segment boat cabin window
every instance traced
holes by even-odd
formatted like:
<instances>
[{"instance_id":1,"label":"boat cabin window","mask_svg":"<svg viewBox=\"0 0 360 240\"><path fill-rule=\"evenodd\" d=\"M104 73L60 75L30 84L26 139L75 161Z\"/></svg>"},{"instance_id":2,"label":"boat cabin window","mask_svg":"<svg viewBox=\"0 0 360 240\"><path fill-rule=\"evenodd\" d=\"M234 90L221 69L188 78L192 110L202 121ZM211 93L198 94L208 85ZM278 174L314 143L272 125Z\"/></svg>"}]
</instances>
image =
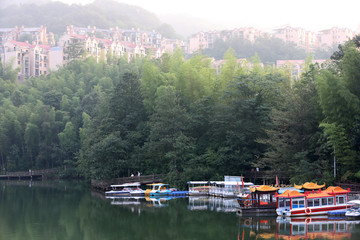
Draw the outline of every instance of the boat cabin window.
<instances>
[{"instance_id":1,"label":"boat cabin window","mask_svg":"<svg viewBox=\"0 0 360 240\"><path fill-rule=\"evenodd\" d=\"M313 207L314 206L313 199L308 199L307 202L307 207Z\"/></svg>"},{"instance_id":2,"label":"boat cabin window","mask_svg":"<svg viewBox=\"0 0 360 240\"><path fill-rule=\"evenodd\" d=\"M279 202L279 206L280 208L285 207L290 207L290 199L280 199Z\"/></svg>"},{"instance_id":3,"label":"boat cabin window","mask_svg":"<svg viewBox=\"0 0 360 240\"><path fill-rule=\"evenodd\" d=\"M333 205L333 198L322 198L321 201L322 206L331 205Z\"/></svg>"},{"instance_id":4,"label":"boat cabin window","mask_svg":"<svg viewBox=\"0 0 360 240\"><path fill-rule=\"evenodd\" d=\"M314 199L314 206L320 206L320 199Z\"/></svg>"},{"instance_id":5,"label":"boat cabin window","mask_svg":"<svg viewBox=\"0 0 360 240\"><path fill-rule=\"evenodd\" d=\"M304 200L305 199L293 199L292 202L292 208L303 208L305 207Z\"/></svg>"},{"instance_id":6,"label":"boat cabin window","mask_svg":"<svg viewBox=\"0 0 360 240\"><path fill-rule=\"evenodd\" d=\"M336 196L336 204L344 204L345 202L345 197L343 196Z\"/></svg>"}]
</instances>

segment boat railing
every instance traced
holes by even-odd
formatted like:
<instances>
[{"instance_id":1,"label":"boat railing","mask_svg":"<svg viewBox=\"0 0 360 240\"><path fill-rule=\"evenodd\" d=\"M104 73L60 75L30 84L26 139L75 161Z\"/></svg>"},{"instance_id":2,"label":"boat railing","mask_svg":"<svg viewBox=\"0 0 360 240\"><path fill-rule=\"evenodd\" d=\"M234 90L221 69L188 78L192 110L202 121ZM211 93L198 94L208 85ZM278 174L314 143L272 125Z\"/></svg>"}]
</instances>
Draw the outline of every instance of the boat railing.
<instances>
[{"instance_id":1,"label":"boat railing","mask_svg":"<svg viewBox=\"0 0 360 240\"><path fill-rule=\"evenodd\" d=\"M249 198L250 199L244 198L238 198L237 200L240 207L249 207L263 208L276 207L277 205L277 203L276 202L264 201L254 198L253 199Z\"/></svg>"}]
</instances>

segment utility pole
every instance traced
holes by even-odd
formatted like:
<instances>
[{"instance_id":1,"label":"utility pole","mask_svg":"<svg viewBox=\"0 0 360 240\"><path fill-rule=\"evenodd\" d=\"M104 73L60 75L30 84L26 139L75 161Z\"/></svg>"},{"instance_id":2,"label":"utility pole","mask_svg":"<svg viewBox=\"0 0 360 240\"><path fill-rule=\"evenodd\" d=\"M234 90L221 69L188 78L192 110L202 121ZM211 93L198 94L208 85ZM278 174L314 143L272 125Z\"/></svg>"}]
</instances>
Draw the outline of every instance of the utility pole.
<instances>
[{"instance_id":1,"label":"utility pole","mask_svg":"<svg viewBox=\"0 0 360 240\"><path fill-rule=\"evenodd\" d=\"M334 178L336 178L336 162L335 149L335 145L334 147Z\"/></svg>"}]
</instances>

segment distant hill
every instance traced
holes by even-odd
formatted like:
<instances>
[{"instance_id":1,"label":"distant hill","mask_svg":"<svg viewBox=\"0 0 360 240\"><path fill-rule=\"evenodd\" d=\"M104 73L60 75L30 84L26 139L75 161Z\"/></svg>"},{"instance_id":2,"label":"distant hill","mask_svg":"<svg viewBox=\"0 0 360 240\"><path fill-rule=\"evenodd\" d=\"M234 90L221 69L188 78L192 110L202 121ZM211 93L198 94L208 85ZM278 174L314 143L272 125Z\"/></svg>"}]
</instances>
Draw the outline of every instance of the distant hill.
<instances>
[{"instance_id":1,"label":"distant hill","mask_svg":"<svg viewBox=\"0 0 360 240\"><path fill-rule=\"evenodd\" d=\"M84 6L75 4L69 5L58 2L52 2L44 4L29 4L13 5L0 9L0 27L9 27L20 26L31 27L43 25L47 26L48 31L57 34L62 34L66 29L66 25L71 25L83 27L92 26L99 28L108 28L117 26L120 28L138 28L146 30L155 30L162 25L162 24L156 15L142 8L121 3L110 0L98 0L90 4ZM36 2L42 2L41 0Z\"/></svg>"},{"instance_id":2,"label":"distant hill","mask_svg":"<svg viewBox=\"0 0 360 240\"><path fill-rule=\"evenodd\" d=\"M46 4L44 3L49 2L49 0L0 0L0 9L1 9L5 8L11 5L15 5L32 4Z\"/></svg>"},{"instance_id":3,"label":"distant hill","mask_svg":"<svg viewBox=\"0 0 360 240\"><path fill-rule=\"evenodd\" d=\"M175 29L176 33L186 38L190 36L195 33L202 31L216 30L225 28L225 27L215 23L211 23L205 20L191 16L187 15L181 15L165 14L163 15L159 15L160 20L169 24Z\"/></svg>"}]
</instances>

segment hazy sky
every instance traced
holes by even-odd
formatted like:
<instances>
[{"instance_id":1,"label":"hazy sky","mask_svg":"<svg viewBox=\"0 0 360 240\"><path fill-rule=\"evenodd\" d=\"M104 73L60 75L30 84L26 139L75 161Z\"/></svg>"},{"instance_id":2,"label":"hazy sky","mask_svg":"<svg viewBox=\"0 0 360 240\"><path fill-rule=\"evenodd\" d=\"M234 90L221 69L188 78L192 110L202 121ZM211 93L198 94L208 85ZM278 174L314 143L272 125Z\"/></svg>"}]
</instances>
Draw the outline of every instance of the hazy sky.
<instances>
[{"instance_id":1,"label":"hazy sky","mask_svg":"<svg viewBox=\"0 0 360 240\"><path fill-rule=\"evenodd\" d=\"M321 30L335 26L351 28L353 30L357 30L359 26L360 22L359 14L360 10L360 1L350 0L303 0L299 1L287 0L220 0L218 1L210 0L116 0L119 2L139 6L154 13L165 14L184 14L204 19L211 22L225 24L228 28L232 28L246 26L252 26L264 30L269 30L289 24L293 27L302 27L307 30L316 31ZM62 2L87 4L94 0L61 0Z\"/></svg>"}]
</instances>

